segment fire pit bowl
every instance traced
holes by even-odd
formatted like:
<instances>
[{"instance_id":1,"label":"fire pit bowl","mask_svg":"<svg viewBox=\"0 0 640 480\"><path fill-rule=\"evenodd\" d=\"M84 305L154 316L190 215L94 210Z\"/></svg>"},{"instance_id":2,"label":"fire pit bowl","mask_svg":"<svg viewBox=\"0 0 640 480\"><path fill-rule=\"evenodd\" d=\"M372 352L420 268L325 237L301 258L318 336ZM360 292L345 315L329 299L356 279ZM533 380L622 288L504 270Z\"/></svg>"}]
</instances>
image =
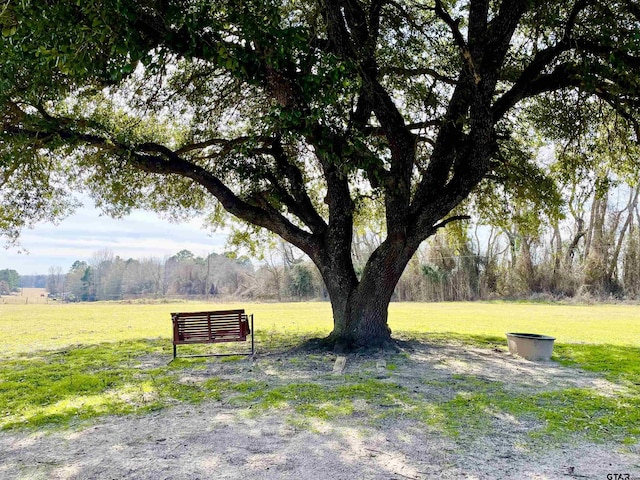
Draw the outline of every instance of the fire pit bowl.
<instances>
[{"instance_id":1,"label":"fire pit bowl","mask_svg":"<svg viewBox=\"0 0 640 480\"><path fill-rule=\"evenodd\" d=\"M529 333L506 333L510 353L514 354L531 361L549 361L552 354L553 346L555 338L544 335Z\"/></svg>"}]
</instances>

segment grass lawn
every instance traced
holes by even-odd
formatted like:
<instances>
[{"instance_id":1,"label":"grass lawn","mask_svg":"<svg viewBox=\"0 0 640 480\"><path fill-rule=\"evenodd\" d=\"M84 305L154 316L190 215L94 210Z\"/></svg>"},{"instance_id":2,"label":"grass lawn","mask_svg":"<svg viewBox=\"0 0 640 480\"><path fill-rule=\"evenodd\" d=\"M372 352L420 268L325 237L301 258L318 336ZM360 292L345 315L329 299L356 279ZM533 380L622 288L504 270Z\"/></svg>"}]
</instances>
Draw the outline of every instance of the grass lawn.
<instances>
[{"instance_id":1,"label":"grass lawn","mask_svg":"<svg viewBox=\"0 0 640 480\"><path fill-rule=\"evenodd\" d=\"M559 343L586 343L636 346L640 346L640 306L630 305L575 305L501 302L493 303L441 303L425 304L399 303L390 305L390 324L394 331L417 334L450 332L462 335L496 336L502 338L506 332L522 332L541 333L556 337Z\"/></svg>"},{"instance_id":2,"label":"grass lawn","mask_svg":"<svg viewBox=\"0 0 640 480\"><path fill-rule=\"evenodd\" d=\"M390 355L387 366L388 378L346 375L340 384L322 385L292 381L277 384L241 379L214 377L196 385L178 381L185 373L207 368L208 362L228 362L232 370L238 359L179 359L167 366L171 356L171 329L170 312L233 308L240 305L95 303L91 304L0 305L0 429L62 428L106 414L144 413L180 402L196 403L219 398L239 405L250 404L267 409L293 407L297 415L324 418L346 416L353 411L353 402L362 401L386 406L377 417L409 416L430 425L439 425L445 433L483 431L497 414L538 421L546 425L544 432L562 438L576 434L621 444L637 444L640 434L640 307L627 305L591 305L587 306L511 303L491 303L391 304L390 325L396 337L435 345L468 345L490 349L506 349L505 331L521 331L548 334L557 338L553 359L563 365L586 370L617 386L615 394L592 388L568 388L515 395L507 391L502 383L468 375L451 375L444 380L428 380L429 390L454 389L452 394L438 399L417 396L392 379L394 371L412 366L411 354ZM324 336L331 330L331 311L329 303L242 304L249 313L254 313L258 353L285 351L308 338ZM309 355L289 358L290 363L320 361ZM323 362L334 358L328 353ZM140 367L151 359L151 366Z\"/></svg>"},{"instance_id":3,"label":"grass lawn","mask_svg":"<svg viewBox=\"0 0 640 480\"><path fill-rule=\"evenodd\" d=\"M76 344L92 344L151 338L171 339L170 312L234 308L244 308L255 315L256 329L261 338L280 335L298 337L324 336L331 331L331 308L329 303L212 304L208 303L133 304L100 302L74 304L0 305L0 357L22 352L32 352L42 349L54 349ZM589 305L501 303L395 303L390 305L389 322L394 334L414 336L449 336L490 336L503 338L506 332L521 331L547 334L556 337L558 343L587 343L626 346L640 346L640 306L628 305Z\"/></svg>"}]
</instances>

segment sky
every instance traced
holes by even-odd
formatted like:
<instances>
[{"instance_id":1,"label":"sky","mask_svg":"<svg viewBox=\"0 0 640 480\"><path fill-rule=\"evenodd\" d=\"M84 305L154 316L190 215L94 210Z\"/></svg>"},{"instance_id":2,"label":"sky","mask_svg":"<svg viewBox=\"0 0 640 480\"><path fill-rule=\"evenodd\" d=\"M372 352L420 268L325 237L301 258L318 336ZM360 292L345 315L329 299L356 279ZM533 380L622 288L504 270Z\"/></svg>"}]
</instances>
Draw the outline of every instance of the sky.
<instances>
[{"instance_id":1,"label":"sky","mask_svg":"<svg viewBox=\"0 0 640 480\"><path fill-rule=\"evenodd\" d=\"M75 214L65 219L58 225L43 223L22 232L19 248L14 247L4 248L4 239L0 239L0 269L14 269L21 275L48 274L50 267L60 267L67 272L75 260L90 261L94 253L108 249L116 256L126 259L132 258L139 259L153 257L164 259L184 249L189 250L197 256L205 256L211 252L221 253L224 249L227 235L218 232L211 234L201 227L201 222L197 220L186 223L175 224L160 218L155 213L135 211L129 216L120 220L100 215L99 211L89 206L85 206L78 209Z\"/></svg>"}]
</instances>

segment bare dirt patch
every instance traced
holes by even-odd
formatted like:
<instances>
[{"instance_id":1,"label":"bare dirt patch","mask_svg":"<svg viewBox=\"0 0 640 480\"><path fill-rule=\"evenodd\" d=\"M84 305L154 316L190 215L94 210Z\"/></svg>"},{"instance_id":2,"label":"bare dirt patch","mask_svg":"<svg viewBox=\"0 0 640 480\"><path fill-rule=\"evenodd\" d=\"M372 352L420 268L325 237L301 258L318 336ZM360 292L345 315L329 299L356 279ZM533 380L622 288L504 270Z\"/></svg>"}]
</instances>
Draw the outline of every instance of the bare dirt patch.
<instances>
[{"instance_id":1,"label":"bare dirt patch","mask_svg":"<svg viewBox=\"0 0 640 480\"><path fill-rule=\"evenodd\" d=\"M539 421L496 416L482 433L449 435L436 425L420 421L411 415L395 414L386 418L385 410L395 406L360 398L352 401L352 413L329 419L305 416L286 405L264 410L250 402L208 401L195 406L183 404L144 416L110 417L68 432L0 433L0 479L237 479L253 477L264 479L497 479L513 478L532 479L580 478L603 479L614 473L629 474L629 478L640 478L640 450L637 445L627 446L591 442L579 437L559 442L530 441L530 433L541 428ZM393 384L428 404L437 405L460 394L455 382L466 378L495 383L507 390L523 394L570 388L592 388L614 396L624 388L587 372L549 362L536 363L516 358L504 352L464 347L413 344L400 355L347 355L344 373L334 373L335 355L323 353L298 353L258 355L252 360L225 362L215 358L183 368L178 381L197 384L215 377L235 382L249 380L266 385L316 384L330 390L355 377ZM144 357L139 368L157 368L166 358Z\"/></svg>"}]
</instances>

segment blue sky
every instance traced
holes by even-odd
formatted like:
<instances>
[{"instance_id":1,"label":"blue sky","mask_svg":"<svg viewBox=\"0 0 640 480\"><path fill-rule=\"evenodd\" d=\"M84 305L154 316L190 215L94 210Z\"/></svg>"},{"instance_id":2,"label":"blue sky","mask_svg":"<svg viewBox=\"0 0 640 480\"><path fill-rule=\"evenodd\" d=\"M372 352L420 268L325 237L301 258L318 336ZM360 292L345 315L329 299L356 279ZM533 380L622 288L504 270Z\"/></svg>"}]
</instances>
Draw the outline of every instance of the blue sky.
<instances>
[{"instance_id":1,"label":"blue sky","mask_svg":"<svg viewBox=\"0 0 640 480\"><path fill-rule=\"evenodd\" d=\"M77 209L75 214L62 221L59 225L43 223L22 232L20 249L13 247L7 249L0 246L0 269L15 269L20 275L47 274L50 267L59 266L66 272L75 260L89 261L94 253L106 249L123 258L141 258L156 257L162 260L184 249L192 251L195 255L203 256L212 252L221 253L224 249L226 234L219 232L211 234L201 227L201 222L197 220L186 223L174 224L160 218L154 213L136 211L126 218L117 220L102 215L92 207L87 206ZM4 240L0 238L0 245L4 245ZM20 253L21 249L29 252Z\"/></svg>"}]
</instances>

